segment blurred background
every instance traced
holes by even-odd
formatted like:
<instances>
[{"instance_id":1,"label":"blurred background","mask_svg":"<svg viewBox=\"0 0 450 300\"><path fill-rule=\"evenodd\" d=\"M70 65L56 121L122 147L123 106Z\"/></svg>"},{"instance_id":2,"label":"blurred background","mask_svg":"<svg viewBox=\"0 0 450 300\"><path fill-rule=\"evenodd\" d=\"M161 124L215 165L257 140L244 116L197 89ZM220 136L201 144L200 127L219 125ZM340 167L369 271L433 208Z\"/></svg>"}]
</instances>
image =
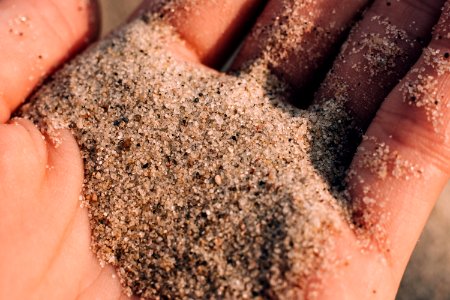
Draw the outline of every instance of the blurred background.
<instances>
[{"instance_id":1,"label":"blurred background","mask_svg":"<svg viewBox=\"0 0 450 300\"><path fill-rule=\"evenodd\" d=\"M418 243L402 282L397 298L397 300L450 300L450 189L450 183L443 193ZM100 0L102 12L102 34L104 35L127 19L128 15L135 9L140 2L139 0Z\"/></svg>"}]
</instances>

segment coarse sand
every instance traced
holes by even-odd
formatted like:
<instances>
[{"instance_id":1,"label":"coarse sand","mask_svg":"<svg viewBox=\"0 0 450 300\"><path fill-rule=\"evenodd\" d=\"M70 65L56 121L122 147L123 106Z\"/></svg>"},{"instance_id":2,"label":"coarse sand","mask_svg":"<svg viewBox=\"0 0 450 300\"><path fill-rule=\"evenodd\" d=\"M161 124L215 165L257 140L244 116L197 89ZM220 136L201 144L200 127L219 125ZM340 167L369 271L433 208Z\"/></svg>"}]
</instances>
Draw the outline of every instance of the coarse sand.
<instances>
[{"instance_id":1,"label":"coarse sand","mask_svg":"<svg viewBox=\"0 0 450 300\"><path fill-rule=\"evenodd\" d=\"M19 114L33 120L55 143L60 143L57 129L70 128L78 141L85 166L83 194L83 205L87 206L92 230L92 248L102 264L111 263L116 269L125 292L149 299L231 299L262 298L289 299L303 296L310 275L333 265L333 235L338 234L341 223L350 221L351 210L346 199L342 180L348 163L345 137L355 135L352 123L342 107L344 103L329 101L306 110L297 109L289 104L290 88L272 74L265 59L257 59L240 71L226 74L181 61L171 55L163 45L182 43L160 15L146 14L92 47L54 74L34 95L29 103L23 106ZM379 168L371 162L370 166L378 173Z\"/></svg>"},{"instance_id":2,"label":"coarse sand","mask_svg":"<svg viewBox=\"0 0 450 300\"><path fill-rule=\"evenodd\" d=\"M327 117L327 125L340 115L337 108L326 107L316 111L303 111L289 105L283 96L287 87L273 77L264 65L256 63L241 73L226 75L177 61L161 45L170 44L175 37L170 28L146 17L122 29L86 52L61 70L35 94L31 102L22 109L22 113L35 122L58 142L55 129L70 128L79 142L85 165L84 202L88 209L92 229L93 249L102 262L114 265L127 292L148 298L238 298L271 297L290 298L301 292L306 276L322 265L330 234L337 230L335 223L346 212L331 192L330 186L317 171L310 157L311 130L326 130L322 120ZM334 153L324 152L322 156L333 157ZM335 129L345 130L335 124Z\"/></svg>"}]
</instances>

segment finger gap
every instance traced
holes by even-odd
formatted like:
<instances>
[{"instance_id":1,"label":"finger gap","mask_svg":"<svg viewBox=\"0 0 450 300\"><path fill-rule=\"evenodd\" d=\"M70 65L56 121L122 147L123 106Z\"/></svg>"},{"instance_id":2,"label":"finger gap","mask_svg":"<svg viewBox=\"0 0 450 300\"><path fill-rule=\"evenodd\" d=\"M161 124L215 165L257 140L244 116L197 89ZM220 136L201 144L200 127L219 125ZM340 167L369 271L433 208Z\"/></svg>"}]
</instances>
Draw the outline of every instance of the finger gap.
<instances>
[{"instance_id":1,"label":"finger gap","mask_svg":"<svg viewBox=\"0 0 450 300\"><path fill-rule=\"evenodd\" d=\"M247 18L247 21L243 23L243 27L239 28L240 33L231 34L234 38L233 40L226 42L222 41L223 44L227 45L227 49L224 52L224 56L220 57L216 65L211 66L216 69L221 71L226 72L231 68L232 63L238 54L244 43L246 37L250 32L253 27L256 23L258 18L261 14L267 5L268 0L264 0L262 4L257 6L250 14ZM221 44L220 40L218 43ZM236 20L232 22L237 22Z\"/></svg>"},{"instance_id":2,"label":"finger gap","mask_svg":"<svg viewBox=\"0 0 450 300\"><path fill-rule=\"evenodd\" d=\"M294 90L294 95L296 99L301 99L301 101L296 100L293 104L299 108L306 109L310 107L313 103L315 95L326 78L328 74L332 69L334 63L338 58L342 48L345 44L350 36L353 28L363 19L367 11L371 6L374 0L372 0L367 3L365 7L355 14L354 18L349 23L347 27L341 34L335 43L330 49L328 55L324 56L323 62L312 75L310 79L310 84L300 89ZM347 164L351 164L349 160Z\"/></svg>"},{"instance_id":3,"label":"finger gap","mask_svg":"<svg viewBox=\"0 0 450 300\"><path fill-rule=\"evenodd\" d=\"M227 72L231 70L232 65L243 46L246 38L250 33L252 29L255 25L259 17L264 10L267 5L268 1L269 0L265 0L263 5L260 5L257 10L254 11L253 16L251 16L249 20L244 27L241 34L236 36L235 41L231 42L229 48L227 51L228 55L223 57L221 65L219 65L217 69L223 72Z\"/></svg>"},{"instance_id":4,"label":"finger gap","mask_svg":"<svg viewBox=\"0 0 450 300\"><path fill-rule=\"evenodd\" d=\"M340 52L340 50L350 35L351 29L358 22L362 19L363 12L361 12L354 19L349 27L342 35L338 40L334 46L330 49L330 53L325 57L322 63L315 72L310 79L310 84L306 86L302 89L295 89L294 95L296 99L301 99L301 101L296 100L293 104L300 108L307 109L313 102L315 93L318 91L322 83L325 79L327 75L332 68L334 62L337 58Z\"/></svg>"}]
</instances>

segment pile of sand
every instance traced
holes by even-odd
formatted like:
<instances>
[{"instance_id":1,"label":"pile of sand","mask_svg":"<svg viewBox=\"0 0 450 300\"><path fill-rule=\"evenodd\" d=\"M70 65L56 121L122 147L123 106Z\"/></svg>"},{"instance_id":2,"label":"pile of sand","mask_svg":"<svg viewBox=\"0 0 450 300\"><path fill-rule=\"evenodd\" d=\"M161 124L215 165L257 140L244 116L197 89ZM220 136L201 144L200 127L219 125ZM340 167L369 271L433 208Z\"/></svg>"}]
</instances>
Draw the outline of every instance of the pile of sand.
<instances>
[{"instance_id":1,"label":"pile of sand","mask_svg":"<svg viewBox=\"0 0 450 300\"><path fill-rule=\"evenodd\" d=\"M19 113L32 120L55 141L60 143L55 129L70 128L78 141L85 166L83 194L83 204L88 207L92 231L93 250L102 263L109 263L116 267L125 292L147 298L175 299L184 298L224 298L228 299L263 298L291 299L304 293L309 276L333 265L333 245L330 236L338 234L341 222L349 222L350 209L344 195L342 181L348 161L346 137L355 137L352 122L342 108L343 102L329 102L303 111L290 105L290 88L271 73L270 67L276 59L266 52L238 73L225 74L180 61L170 55L164 45L182 43L164 20L164 16L148 14L128 25L91 48L54 75ZM288 34L296 42L306 30L300 26L280 26L281 30L298 30Z\"/></svg>"},{"instance_id":2,"label":"pile of sand","mask_svg":"<svg viewBox=\"0 0 450 300\"><path fill-rule=\"evenodd\" d=\"M334 169L323 163L319 173L311 157L312 140L319 131L330 140L346 128L335 120L344 116L336 107L324 107L309 111L299 110L285 103L286 86L270 74L264 62L258 61L239 74L226 75L177 61L162 47L176 38L171 29L150 16L146 16L99 43L60 71L36 93L30 103L21 112L58 140L54 129L70 128L78 140L85 164L84 201L89 208L94 250L101 261L115 266L127 292L145 297L196 298L248 298L260 296L289 297L302 292L307 276L322 266L326 250L331 246L329 236L339 229L334 225L345 213L345 209L333 194L322 173ZM330 160L335 154L315 142L315 151Z\"/></svg>"}]
</instances>

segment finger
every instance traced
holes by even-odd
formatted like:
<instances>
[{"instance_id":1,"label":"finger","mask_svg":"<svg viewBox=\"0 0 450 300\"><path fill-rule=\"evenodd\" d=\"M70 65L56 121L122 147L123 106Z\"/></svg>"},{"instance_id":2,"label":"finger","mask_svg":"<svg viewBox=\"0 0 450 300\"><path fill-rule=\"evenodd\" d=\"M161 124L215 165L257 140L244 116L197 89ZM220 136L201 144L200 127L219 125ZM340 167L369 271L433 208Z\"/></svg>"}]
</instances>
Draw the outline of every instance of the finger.
<instances>
[{"instance_id":1,"label":"finger","mask_svg":"<svg viewBox=\"0 0 450 300\"><path fill-rule=\"evenodd\" d=\"M76 0L60 1L47 0L43 1L33 0L5 0L0 2L0 20L6 25L0 32L0 48L2 52L0 59L0 122L5 122L9 117L11 113L30 93L37 84L41 81L53 70L66 59L84 46L96 36L98 28L96 24L96 7L94 2Z\"/></svg>"},{"instance_id":2,"label":"finger","mask_svg":"<svg viewBox=\"0 0 450 300\"><path fill-rule=\"evenodd\" d=\"M367 132L367 137L361 146L353 162L351 174L349 178L350 190L354 200L355 222L368 232L375 245L381 247L385 252L399 280L409 257L430 212L441 191L449 178L450 170L450 18L450 2L446 2L440 21L434 32L434 38L415 66L384 102Z\"/></svg>"},{"instance_id":3,"label":"finger","mask_svg":"<svg viewBox=\"0 0 450 300\"><path fill-rule=\"evenodd\" d=\"M337 44L357 14L368 1L362 0L339 1L335 0L302 1L286 0L271 0L264 10L245 42L233 65L233 69L243 68L258 58L264 60L271 68L275 72L296 88L300 90L308 86L317 78L318 70L335 50Z\"/></svg>"},{"instance_id":4,"label":"finger","mask_svg":"<svg viewBox=\"0 0 450 300\"><path fill-rule=\"evenodd\" d=\"M423 1L419 0L401 1L395 1L377 0L364 15L363 19L352 31L347 42L315 97L315 104L327 101L342 101L359 126L364 130L369 125L381 103L419 57L423 46L430 40L432 27L438 20L444 0L435 0Z\"/></svg>"},{"instance_id":5,"label":"finger","mask_svg":"<svg viewBox=\"0 0 450 300\"><path fill-rule=\"evenodd\" d=\"M157 13L167 22L174 26L182 38L186 43L186 47L194 53L194 59L199 61L206 65L213 67L219 67L230 56L239 40L246 34L246 30L267 0L232 0L218 1L200 0L196 1L182 0L178 1L170 0L146 0L138 11L143 11L150 10L150 12Z\"/></svg>"},{"instance_id":6,"label":"finger","mask_svg":"<svg viewBox=\"0 0 450 300\"><path fill-rule=\"evenodd\" d=\"M89 230L87 219L82 232L74 232L79 218L76 214L81 214L79 206L79 198L82 182L82 166L79 153L74 151L76 146L69 135L58 149L60 153L56 156L52 145L48 145L39 131L30 121L15 119L9 124L0 125L0 214L0 239L5 246L1 252L0 270L10 275L0 279L0 299L25 299L25 294L33 293L37 299L45 298L66 299L68 294L74 294L78 287L76 281L83 280L75 276L81 272L85 263L93 256L89 252ZM66 290L52 289L59 283L64 283ZM67 259L72 253L76 253L77 261ZM74 272L70 276L60 271L69 269ZM58 295L58 290L62 291L65 295ZM49 297L48 286L52 292ZM59 180L54 180L57 175Z\"/></svg>"}]
</instances>

